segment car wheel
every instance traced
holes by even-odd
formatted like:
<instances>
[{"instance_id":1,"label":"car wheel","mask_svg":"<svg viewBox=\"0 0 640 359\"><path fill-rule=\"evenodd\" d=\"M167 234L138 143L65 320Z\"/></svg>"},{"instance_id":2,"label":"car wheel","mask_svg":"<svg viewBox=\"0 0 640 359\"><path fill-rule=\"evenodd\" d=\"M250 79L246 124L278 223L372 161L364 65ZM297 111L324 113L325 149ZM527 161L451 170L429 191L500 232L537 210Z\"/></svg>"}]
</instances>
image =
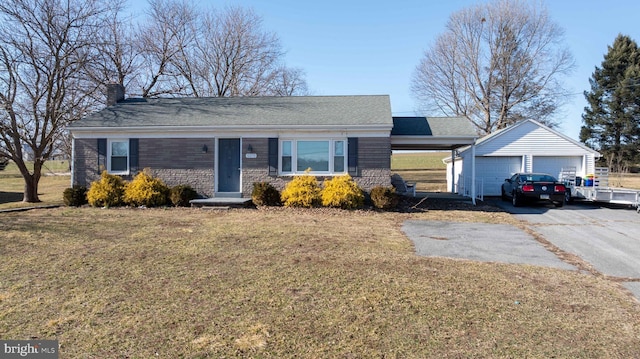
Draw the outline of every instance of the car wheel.
<instances>
[{"instance_id":1,"label":"car wheel","mask_svg":"<svg viewBox=\"0 0 640 359\"><path fill-rule=\"evenodd\" d=\"M508 196L507 196L505 191L503 187L501 190L501 198L503 201L507 201L508 200Z\"/></svg>"},{"instance_id":2,"label":"car wheel","mask_svg":"<svg viewBox=\"0 0 640 359\"><path fill-rule=\"evenodd\" d=\"M522 201L517 194L517 192L513 192L515 193L512 193L512 203L514 207L518 207L521 206Z\"/></svg>"},{"instance_id":3,"label":"car wheel","mask_svg":"<svg viewBox=\"0 0 640 359\"><path fill-rule=\"evenodd\" d=\"M570 204L572 201L573 200L571 196L571 192L567 189L567 191L565 193L565 198L564 202L567 204Z\"/></svg>"}]
</instances>

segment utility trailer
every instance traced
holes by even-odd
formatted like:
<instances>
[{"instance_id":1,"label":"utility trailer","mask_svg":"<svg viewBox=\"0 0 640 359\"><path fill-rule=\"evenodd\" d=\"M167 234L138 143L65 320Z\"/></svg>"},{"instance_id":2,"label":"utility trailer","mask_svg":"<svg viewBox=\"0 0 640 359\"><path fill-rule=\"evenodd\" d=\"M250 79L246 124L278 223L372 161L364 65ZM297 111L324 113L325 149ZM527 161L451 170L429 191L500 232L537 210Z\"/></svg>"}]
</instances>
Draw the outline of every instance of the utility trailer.
<instances>
[{"instance_id":1,"label":"utility trailer","mask_svg":"<svg viewBox=\"0 0 640 359\"><path fill-rule=\"evenodd\" d=\"M637 212L640 213L640 190L613 187L609 187L609 169L605 167L596 167L593 176L585 178L577 177L575 166L561 169L559 180L564 183L567 189L566 198L567 203L573 200L583 200L587 201L626 205L635 207Z\"/></svg>"}]
</instances>

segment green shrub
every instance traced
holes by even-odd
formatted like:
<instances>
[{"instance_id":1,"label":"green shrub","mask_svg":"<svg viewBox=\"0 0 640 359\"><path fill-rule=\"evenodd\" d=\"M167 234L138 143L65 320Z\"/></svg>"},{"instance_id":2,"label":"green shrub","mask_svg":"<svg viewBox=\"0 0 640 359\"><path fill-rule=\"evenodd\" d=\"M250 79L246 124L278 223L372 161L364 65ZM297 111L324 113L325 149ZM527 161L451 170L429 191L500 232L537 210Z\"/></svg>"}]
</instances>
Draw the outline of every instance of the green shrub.
<instances>
[{"instance_id":1,"label":"green shrub","mask_svg":"<svg viewBox=\"0 0 640 359\"><path fill-rule=\"evenodd\" d=\"M380 209L388 210L394 208L398 205L398 198L393 187L376 186L371 190L370 195L373 206Z\"/></svg>"},{"instance_id":2,"label":"green shrub","mask_svg":"<svg viewBox=\"0 0 640 359\"><path fill-rule=\"evenodd\" d=\"M198 198L198 194L191 186L187 185L178 185L171 188L169 197L172 204L175 206L187 207L190 206L190 201L194 199Z\"/></svg>"},{"instance_id":3,"label":"green shrub","mask_svg":"<svg viewBox=\"0 0 640 359\"><path fill-rule=\"evenodd\" d=\"M352 178L350 175L346 174L347 175L338 176L324 182L324 187L321 193L322 204L323 206L340 208L345 209L353 209L362 207L364 200L364 195L361 189Z\"/></svg>"},{"instance_id":4,"label":"green shrub","mask_svg":"<svg viewBox=\"0 0 640 359\"><path fill-rule=\"evenodd\" d=\"M149 169L145 168L142 172L138 173L130 183L126 185L123 198L125 203L132 206L142 206L151 207L162 206L166 204L169 193L169 189L161 179L152 177Z\"/></svg>"},{"instance_id":5,"label":"green shrub","mask_svg":"<svg viewBox=\"0 0 640 359\"><path fill-rule=\"evenodd\" d=\"M315 176L307 175L302 175L300 176L295 176L294 179L287 184L281 194L281 199L283 204L288 207L305 207L310 208L319 205L321 201L320 192L321 194L321 189Z\"/></svg>"},{"instance_id":6,"label":"green shrub","mask_svg":"<svg viewBox=\"0 0 640 359\"><path fill-rule=\"evenodd\" d=\"M87 203L87 187L79 185L74 185L73 187L65 189L63 193L63 201L66 206L72 206L79 207Z\"/></svg>"},{"instance_id":7,"label":"green shrub","mask_svg":"<svg viewBox=\"0 0 640 359\"><path fill-rule=\"evenodd\" d=\"M109 207L121 205L123 203L123 199L125 184L122 178L118 176L109 174L107 171L103 171L101 175L101 179L92 183L87 193L87 199L89 204L94 207Z\"/></svg>"},{"instance_id":8,"label":"green shrub","mask_svg":"<svg viewBox=\"0 0 640 359\"><path fill-rule=\"evenodd\" d=\"M282 204L281 201L280 192L268 182L253 182L252 200L255 205L260 206L278 206Z\"/></svg>"}]
</instances>

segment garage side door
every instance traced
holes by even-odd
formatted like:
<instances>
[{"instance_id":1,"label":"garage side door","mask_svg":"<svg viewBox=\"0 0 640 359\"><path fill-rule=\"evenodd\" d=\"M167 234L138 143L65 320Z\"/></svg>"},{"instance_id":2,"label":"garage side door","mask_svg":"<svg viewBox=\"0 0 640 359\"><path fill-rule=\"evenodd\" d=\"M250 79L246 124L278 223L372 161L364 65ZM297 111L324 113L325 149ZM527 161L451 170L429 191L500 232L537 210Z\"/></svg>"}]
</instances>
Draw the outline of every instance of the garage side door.
<instances>
[{"instance_id":1,"label":"garage side door","mask_svg":"<svg viewBox=\"0 0 640 359\"><path fill-rule=\"evenodd\" d=\"M557 178L562 168L572 167L576 168L577 173L581 173L582 169L582 157L578 156L533 156L533 172L538 172L547 173L552 175Z\"/></svg>"},{"instance_id":2,"label":"garage side door","mask_svg":"<svg viewBox=\"0 0 640 359\"><path fill-rule=\"evenodd\" d=\"M477 157L476 162L476 180L478 181L483 180L484 196L499 196L501 193L501 186L505 179L510 177L514 173L521 171L522 163L522 157L519 156L515 157Z\"/></svg>"}]
</instances>

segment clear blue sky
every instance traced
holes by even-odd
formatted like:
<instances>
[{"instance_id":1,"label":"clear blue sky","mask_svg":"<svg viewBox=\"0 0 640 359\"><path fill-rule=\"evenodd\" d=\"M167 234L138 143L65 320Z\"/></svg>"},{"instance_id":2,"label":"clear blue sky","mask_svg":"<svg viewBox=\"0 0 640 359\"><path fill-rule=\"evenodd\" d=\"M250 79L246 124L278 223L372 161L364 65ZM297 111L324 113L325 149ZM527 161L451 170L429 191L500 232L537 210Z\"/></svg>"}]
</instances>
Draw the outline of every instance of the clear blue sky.
<instances>
[{"instance_id":1,"label":"clear blue sky","mask_svg":"<svg viewBox=\"0 0 640 359\"><path fill-rule=\"evenodd\" d=\"M286 53L285 60L288 66L303 68L309 87L313 95L349 95L390 94L393 115L437 115L426 113L415 113L417 106L410 92L411 75L428 47L443 30L450 13L483 2L467 0L445 0L441 1L411 0L384 1L342 0L305 1L297 0L245 0L209 1L201 0L200 5L222 7L226 5L240 5L250 7L263 18L265 30L276 32ZM576 68L565 84L574 95L557 118L562 122L558 130L573 138L578 139L581 123L581 115L586 104L582 93L589 88L588 80L596 66L600 66L608 47L620 32L640 43L640 1L630 0L597 1L593 0L548 0L546 4L552 19L565 29L566 42L575 57Z\"/></svg>"}]
</instances>

